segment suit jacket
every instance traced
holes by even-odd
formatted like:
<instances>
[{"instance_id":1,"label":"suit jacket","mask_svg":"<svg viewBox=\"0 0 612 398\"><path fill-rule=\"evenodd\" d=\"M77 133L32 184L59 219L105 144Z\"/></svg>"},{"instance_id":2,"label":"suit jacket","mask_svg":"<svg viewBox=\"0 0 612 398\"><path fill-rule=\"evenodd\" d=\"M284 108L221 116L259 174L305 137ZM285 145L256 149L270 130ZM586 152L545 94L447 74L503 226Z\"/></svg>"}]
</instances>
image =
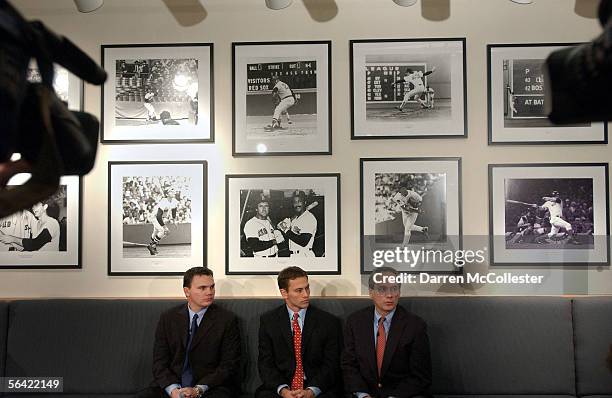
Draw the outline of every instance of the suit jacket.
<instances>
[{"instance_id":1,"label":"suit jacket","mask_svg":"<svg viewBox=\"0 0 612 398\"><path fill-rule=\"evenodd\" d=\"M207 385L211 388L224 386L234 389L240 385L238 378L240 366L240 337L237 319L234 314L215 305L211 304L203 317L194 337L190 350L190 358L195 385ZM168 310L161 315L158 324L155 337L153 357L153 371L155 382L162 389L174 383L181 384L181 377L187 343L190 322L187 304L183 304Z\"/></svg>"},{"instance_id":2,"label":"suit jacket","mask_svg":"<svg viewBox=\"0 0 612 398\"><path fill-rule=\"evenodd\" d=\"M380 377L377 369L374 330L374 305L351 314L347 320L344 335L344 348L341 360L342 371L346 391L351 393L360 392L368 393L373 397L380 397L385 398L391 396L405 398L416 396L430 396L431 376L431 365L429 345L425 322L421 319L398 305L393 317L387 338Z\"/></svg>"},{"instance_id":3,"label":"suit jacket","mask_svg":"<svg viewBox=\"0 0 612 398\"><path fill-rule=\"evenodd\" d=\"M302 362L306 378L304 388L311 386L318 387L324 393L337 393L341 391L341 376L339 364L342 341L341 326L339 320L334 316L311 305L306 312L302 332ZM268 390L276 392L279 385L286 384L290 386L296 367L295 355L293 345L293 337L287 308L285 304L260 316L258 365L260 377L263 383L258 390Z\"/></svg>"}]
</instances>

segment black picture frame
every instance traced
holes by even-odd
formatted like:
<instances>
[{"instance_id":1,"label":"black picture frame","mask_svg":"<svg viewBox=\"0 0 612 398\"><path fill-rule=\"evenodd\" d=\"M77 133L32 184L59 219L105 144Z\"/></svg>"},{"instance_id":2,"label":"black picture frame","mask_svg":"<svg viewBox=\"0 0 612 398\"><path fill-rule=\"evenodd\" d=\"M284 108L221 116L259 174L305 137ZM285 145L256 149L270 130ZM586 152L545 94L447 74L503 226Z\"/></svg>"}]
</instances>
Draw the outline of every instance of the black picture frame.
<instances>
[{"instance_id":1,"label":"black picture frame","mask_svg":"<svg viewBox=\"0 0 612 398\"><path fill-rule=\"evenodd\" d=\"M226 275L276 275L282 269L291 265L300 266L311 275L341 275L341 196L340 173L315 173L303 174L226 174L225 179L225 251L226 255L225 270ZM249 198L257 198L257 196L251 197L251 190L255 196L265 191L269 191L270 204L279 202L287 204L293 198L287 195L298 189L308 193L305 201L310 205L314 205L313 212L317 221L317 227L313 241L309 243L313 256L285 256L289 253L288 242L277 245L277 257L262 259L253 254L249 256L244 229L257 203ZM273 229L277 229L280 218L271 213L270 220ZM231 211L237 207L243 208L240 214ZM233 250L240 251L240 256L232 255ZM289 214L289 208L284 208L284 215ZM284 207L275 207L272 213ZM235 226L238 220L239 229ZM239 235L239 239L231 238Z\"/></svg>"},{"instance_id":2,"label":"black picture frame","mask_svg":"<svg viewBox=\"0 0 612 398\"><path fill-rule=\"evenodd\" d=\"M232 153L233 157L332 155L332 48L330 39L316 41L276 41L232 42ZM271 117L275 109L270 99L255 101L259 95L271 93L269 86L271 80L267 75L280 75L282 82L284 74L271 70L274 63L284 70L294 64L307 76L312 73L313 63L316 69L315 80L305 78L298 84L307 88L292 89L294 97L301 96L295 103L302 112L292 126L278 131L273 139L267 138L272 133L264 131L266 123L271 123ZM263 75L256 89L252 90L242 83L248 79L248 65L260 65L262 69L252 73ZM269 101L270 112L266 116L261 109ZM311 86L315 84L314 101ZM248 145L248 140L258 141ZM314 129L312 119L313 113L304 112L314 112ZM275 52L265 53L273 48ZM289 130L288 134L284 134L284 129ZM239 80L237 74L244 78ZM249 96L253 98L250 102ZM247 114L252 111L252 115Z\"/></svg>"},{"instance_id":3,"label":"black picture frame","mask_svg":"<svg viewBox=\"0 0 612 398\"><path fill-rule=\"evenodd\" d=\"M357 39L349 41L351 129L351 140L392 139L468 138L467 109L467 61L465 37L443 38L388 39ZM393 104L402 103L402 99L395 98L404 95L390 88L387 76L399 77L410 67L425 73L428 67L426 60L443 64L437 76L443 76L444 84L438 81L439 90L450 97L450 105L448 113L444 108L435 107L433 98L429 98L429 90L433 90L425 79L426 90L423 95L432 108L412 110L407 113L394 111ZM410 56L411 48L426 43L433 47L445 42L450 47L446 49L440 48L438 54L433 50L418 49L417 60ZM379 79L380 99L374 93L369 101L366 94L375 90L374 83L368 83L368 73ZM460 45L461 59L453 59L451 51L453 43ZM420 119L415 128L407 127L404 118ZM435 117L439 119L449 119L447 122L430 122L427 127L427 118ZM356 73L362 67L367 68L369 63L372 70L368 70L362 75ZM453 68L461 68L461 73L453 73ZM455 108L455 117L459 116L458 120L453 120L452 112ZM443 129L452 129L453 133L439 131ZM357 92L366 92L363 99ZM454 83L460 75L462 82ZM390 95L396 99L384 99ZM428 128L430 132L420 132ZM391 48L385 50L385 45ZM431 74L433 80L436 74Z\"/></svg>"},{"instance_id":4,"label":"black picture frame","mask_svg":"<svg viewBox=\"0 0 612 398\"><path fill-rule=\"evenodd\" d=\"M399 247L398 242L389 242L388 238L397 234L382 234L383 242L377 242L376 223L376 217L375 212L366 217L365 210L366 205L372 204L375 208L379 205L377 201L376 172L386 174L430 174L424 178L430 179L432 174L444 175L444 200L447 204L442 217L438 225L444 225L444 231L437 232L438 236L438 242L427 237L422 241L415 243L413 247L418 250L463 250L462 182L462 157L373 157L373 158L359 158L360 196L360 271L361 275L368 274L373 270L375 265L366 266L366 257L373 253L373 249L380 250ZM393 264L387 264L395 267L398 271L406 273L457 274L463 272L461 267L433 264L438 268L445 269L426 269L414 267L406 269L401 265ZM433 190L429 198L421 193L424 204L426 199L430 202L437 196ZM441 188L432 182L429 186L438 191L439 198ZM378 169L370 165L371 170L365 170L368 164L379 164ZM373 183L374 188L366 188L366 177L369 183ZM403 163L416 165L412 167L398 167ZM372 243L379 245L366 252L366 246L371 247ZM398 214L388 221L397 223ZM385 200L383 207L389 208ZM400 221L405 228L404 221ZM375 233L371 235L372 229Z\"/></svg>"},{"instance_id":5,"label":"black picture frame","mask_svg":"<svg viewBox=\"0 0 612 398\"><path fill-rule=\"evenodd\" d=\"M609 182L609 163L509 163L488 165L489 204L489 226L490 266L535 267L571 267L606 266L610 265ZM550 241L537 244L537 237L544 237L552 232L550 213L534 214L534 221L528 224L533 227L534 242L512 242L520 231L517 226L516 235L508 235L509 223L506 219L511 211L511 206L523 207L522 212L531 207L541 212L539 203L547 203L544 197L533 203L524 201L529 199L526 195L518 197L516 192L521 193L521 188L532 195L536 195L546 188L537 189L537 179L542 180L539 185L554 188L558 193L562 203L570 199L570 205L575 201L565 195L562 185L574 182L568 189L582 188L578 192L591 192L591 227L592 245L587 232L582 239L579 235L577 226L572 219L564 214L562 220L568 219L572 228L576 227L576 236L581 245L572 245L568 240ZM604 261L582 261L581 256L589 258L603 257ZM500 209L499 201L504 200L504 210ZM588 221L587 217L587 221L581 220L583 230ZM591 176L585 177L591 168ZM589 177L591 182L585 182ZM559 233L562 228L556 228Z\"/></svg>"},{"instance_id":6,"label":"black picture frame","mask_svg":"<svg viewBox=\"0 0 612 398\"><path fill-rule=\"evenodd\" d=\"M6 269L56 269L61 270L82 269L82 233L83 199L82 178L77 176L65 176L60 179L58 192L50 198L59 195L55 200L59 213L57 218L50 214L48 215L57 220L59 225L59 250L13 251L0 250L0 271ZM30 224L25 230L37 234L36 229ZM23 176L23 181L20 180L17 184L25 182L29 177L17 174L16 178ZM27 209L23 212L29 212L30 218L34 218L33 211ZM79 220L73 225L70 221L74 216ZM4 224L7 218L0 220L0 224ZM3 232L6 233L4 226L0 225ZM60 205L60 201L65 202L65 206ZM69 238L75 233L76 238Z\"/></svg>"},{"instance_id":7,"label":"black picture frame","mask_svg":"<svg viewBox=\"0 0 612 398\"><path fill-rule=\"evenodd\" d=\"M557 49L578 45L583 43L508 43L487 45L487 83L488 145L571 145L608 144L608 124L597 122L565 126L555 125L547 119L544 113L545 89L545 82L543 78L543 64L549 53ZM521 75L523 81L515 84L515 69L524 71Z\"/></svg>"},{"instance_id":8,"label":"black picture frame","mask_svg":"<svg viewBox=\"0 0 612 398\"><path fill-rule=\"evenodd\" d=\"M153 59L149 57L168 57L164 59L183 57L194 57L198 62L197 100L195 102L197 109L195 119L191 128L170 126L163 122L164 128L173 128L173 133L186 135L182 138L165 137L163 133L155 132L159 137L151 138L145 138L144 133L137 134L126 128L124 134L133 135L133 137L121 138L121 133L115 133L115 117L105 113L105 102L109 109L111 104L116 108L116 88L109 85L114 85L116 80L115 73L109 73L110 77L101 88L101 144L166 144L215 143L214 76L214 43L160 43L152 44L101 44L101 65L109 72L115 72L115 65L110 64L119 59L120 53L111 57L111 52L119 52L127 49L132 51L123 55L132 59ZM171 111L180 110L180 106L173 104ZM104 97L115 94L115 99ZM184 53L185 50L192 50L192 54ZM192 107L192 101L187 104ZM112 137L117 134L118 138ZM186 88L185 93L190 89Z\"/></svg>"},{"instance_id":9,"label":"black picture frame","mask_svg":"<svg viewBox=\"0 0 612 398\"><path fill-rule=\"evenodd\" d=\"M195 266L207 266L207 232L208 216L207 212L208 200L208 164L206 160L187 160L183 161L108 161L108 172L107 275L112 276L181 276L188 269ZM178 235L177 242L170 242L166 244L175 246L167 256L153 258L146 247L152 235L150 217L145 213L144 219L132 224L128 222L126 227L137 227L143 231L130 231L140 236L142 242L126 242L124 236L126 225L123 208L126 197L121 183L121 192L115 192L118 185L117 178L151 177L155 188L162 190L162 179L157 177L173 177L175 181L173 187L185 205L189 200L189 228L174 223L170 224L168 237L174 233ZM140 247L139 253L130 254L128 260L120 264L112 249L120 244L122 250L121 259L127 248ZM190 194L189 198L181 189L177 189L178 182L181 178L185 184L185 178L194 178L185 189ZM121 238L117 240L118 228L114 222L116 216L121 216ZM189 236L189 251L184 247L188 245L181 241L181 236ZM151 188L151 197L147 196L143 201L156 196ZM117 204L113 199L120 199L121 203ZM126 166L126 171L118 169ZM171 257L172 253L180 256ZM200 206L196 203L201 200ZM195 250L190 249L195 246ZM191 256L183 255L187 253ZM117 264L113 264L114 259Z\"/></svg>"}]
</instances>

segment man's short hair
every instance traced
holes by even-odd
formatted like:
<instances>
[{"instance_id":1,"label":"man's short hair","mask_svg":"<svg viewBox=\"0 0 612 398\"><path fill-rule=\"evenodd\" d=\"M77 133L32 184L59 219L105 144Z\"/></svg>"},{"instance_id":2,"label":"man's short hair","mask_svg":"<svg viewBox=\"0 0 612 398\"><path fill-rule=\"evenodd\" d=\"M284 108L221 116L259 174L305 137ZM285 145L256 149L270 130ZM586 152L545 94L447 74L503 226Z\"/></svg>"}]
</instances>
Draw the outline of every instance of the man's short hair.
<instances>
[{"instance_id":1,"label":"man's short hair","mask_svg":"<svg viewBox=\"0 0 612 398\"><path fill-rule=\"evenodd\" d=\"M60 214L60 209L58 204L56 200L50 198L43 202L42 203L42 204L47 206L46 211L47 215L53 218L58 219Z\"/></svg>"},{"instance_id":2,"label":"man's short hair","mask_svg":"<svg viewBox=\"0 0 612 398\"><path fill-rule=\"evenodd\" d=\"M281 289L288 290L289 285L289 281L295 279L302 277L308 278L308 274L304 270L299 267L295 266L290 266L280 271L277 278L278 287Z\"/></svg>"},{"instance_id":3,"label":"man's short hair","mask_svg":"<svg viewBox=\"0 0 612 398\"><path fill-rule=\"evenodd\" d=\"M213 277L213 271L206 267L192 267L184 273L183 282L183 287L187 287L187 288L191 287L191 284L194 277L198 275L201 276L208 276Z\"/></svg>"},{"instance_id":4,"label":"man's short hair","mask_svg":"<svg viewBox=\"0 0 612 398\"><path fill-rule=\"evenodd\" d=\"M389 275L398 276L400 273L392 267L388 266L382 266L384 267L375 268L370 274L368 280L368 287L370 290L374 289L374 288L376 284L374 280L374 275L376 274Z\"/></svg>"}]
</instances>

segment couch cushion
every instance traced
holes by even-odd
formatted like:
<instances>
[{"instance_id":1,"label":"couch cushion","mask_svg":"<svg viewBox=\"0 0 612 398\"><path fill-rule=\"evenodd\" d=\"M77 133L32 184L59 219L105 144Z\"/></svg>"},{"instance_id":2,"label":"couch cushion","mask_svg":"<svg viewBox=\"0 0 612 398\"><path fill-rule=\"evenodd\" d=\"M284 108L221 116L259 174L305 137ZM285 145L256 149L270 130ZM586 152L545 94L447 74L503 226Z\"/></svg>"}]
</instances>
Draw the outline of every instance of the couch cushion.
<instances>
[{"instance_id":1,"label":"couch cushion","mask_svg":"<svg viewBox=\"0 0 612 398\"><path fill-rule=\"evenodd\" d=\"M578 395L612 395L612 373L606 366L605 360L612 342L612 297L586 297L573 299L574 332L576 365L577 391Z\"/></svg>"},{"instance_id":2,"label":"couch cushion","mask_svg":"<svg viewBox=\"0 0 612 398\"><path fill-rule=\"evenodd\" d=\"M404 298L400 302L428 323L433 369L433 393L438 394L460 394L479 395L483 394L542 395L574 395L574 365L570 300L561 298L501 297L474 298L470 297Z\"/></svg>"},{"instance_id":3,"label":"couch cushion","mask_svg":"<svg viewBox=\"0 0 612 398\"><path fill-rule=\"evenodd\" d=\"M6 355L6 349L7 343L6 341L8 329L8 311L9 305L7 301L0 301L0 377L4 376Z\"/></svg>"},{"instance_id":4,"label":"couch cushion","mask_svg":"<svg viewBox=\"0 0 612 398\"><path fill-rule=\"evenodd\" d=\"M6 374L10 376L60 376L64 378L64 393L99 394L131 394L152 382L152 351L155 328L161 312L180 302L176 300L85 300L81 299L63 300L37 300L15 301L10 304Z\"/></svg>"},{"instance_id":5,"label":"couch cushion","mask_svg":"<svg viewBox=\"0 0 612 398\"><path fill-rule=\"evenodd\" d=\"M435 398L576 398L571 395L514 395L510 396L506 395L435 395Z\"/></svg>"}]
</instances>

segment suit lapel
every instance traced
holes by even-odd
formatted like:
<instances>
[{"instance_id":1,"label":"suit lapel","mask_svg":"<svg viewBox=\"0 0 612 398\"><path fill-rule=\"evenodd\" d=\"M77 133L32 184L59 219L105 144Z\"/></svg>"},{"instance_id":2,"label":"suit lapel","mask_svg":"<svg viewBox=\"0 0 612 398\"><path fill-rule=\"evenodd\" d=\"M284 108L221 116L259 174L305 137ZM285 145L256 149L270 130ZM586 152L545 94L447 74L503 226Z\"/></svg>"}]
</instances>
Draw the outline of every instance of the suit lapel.
<instances>
[{"instance_id":1,"label":"suit lapel","mask_svg":"<svg viewBox=\"0 0 612 398\"><path fill-rule=\"evenodd\" d=\"M369 354L367 356L371 371L374 379L378 379L378 373L376 361L376 349L374 341L375 338L373 326L374 322L374 305L369 310L364 312L364 316L361 322L368 327L359 327L358 331L361 330L362 335L360 340L365 342L364 346L365 352Z\"/></svg>"},{"instance_id":2,"label":"suit lapel","mask_svg":"<svg viewBox=\"0 0 612 398\"><path fill-rule=\"evenodd\" d=\"M191 350L192 351L208 333L214 325L217 318L217 313L215 305L211 304L208 309L205 313L202 319L194 337L192 341Z\"/></svg>"},{"instance_id":3,"label":"suit lapel","mask_svg":"<svg viewBox=\"0 0 612 398\"><path fill-rule=\"evenodd\" d=\"M186 348L189 330L189 313L186 304L178 308L175 314L175 318L174 322L178 325L178 328L181 332L181 344L183 349Z\"/></svg>"},{"instance_id":4,"label":"suit lapel","mask_svg":"<svg viewBox=\"0 0 612 398\"><path fill-rule=\"evenodd\" d=\"M277 312L278 322L278 326L280 329L281 333L285 340L291 352L294 352L293 345L293 337L292 332L290 326L290 322L288 312L286 307L287 306L283 305L278 308Z\"/></svg>"},{"instance_id":5,"label":"suit lapel","mask_svg":"<svg viewBox=\"0 0 612 398\"><path fill-rule=\"evenodd\" d=\"M392 319L391 326L389 331L389 335L387 338L381 371L381 378L384 376L390 364L392 357L395 352L406 324L406 320L403 308L398 305L396 309L395 313Z\"/></svg>"},{"instance_id":6,"label":"suit lapel","mask_svg":"<svg viewBox=\"0 0 612 398\"><path fill-rule=\"evenodd\" d=\"M309 306L306 312L305 319L303 320L302 337L302 341L301 346L302 356L304 356L305 348L308 344L309 340L317 326L317 319L316 308Z\"/></svg>"}]
</instances>

